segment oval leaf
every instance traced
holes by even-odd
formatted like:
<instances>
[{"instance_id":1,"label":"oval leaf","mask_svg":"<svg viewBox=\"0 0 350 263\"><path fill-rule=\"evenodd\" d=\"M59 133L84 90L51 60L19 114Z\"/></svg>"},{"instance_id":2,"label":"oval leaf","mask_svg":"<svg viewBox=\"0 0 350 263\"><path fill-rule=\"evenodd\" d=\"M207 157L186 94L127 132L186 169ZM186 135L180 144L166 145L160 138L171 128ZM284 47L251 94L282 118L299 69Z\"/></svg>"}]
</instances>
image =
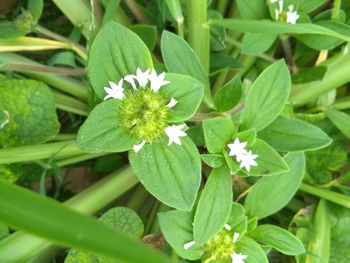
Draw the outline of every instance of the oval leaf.
<instances>
[{"instance_id":1,"label":"oval leaf","mask_svg":"<svg viewBox=\"0 0 350 263\"><path fill-rule=\"evenodd\" d=\"M260 219L270 215L281 209L287 204L297 191L302 181L305 170L305 159L303 153L289 153L284 158L288 165L290 170L284 173L276 175L263 177L257 181L248 195L245 201L245 206L247 213L250 217L256 216Z\"/></svg>"},{"instance_id":2,"label":"oval leaf","mask_svg":"<svg viewBox=\"0 0 350 263\"><path fill-rule=\"evenodd\" d=\"M159 200L169 206L182 210L191 210L195 201L199 187L201 178L201 163L200 156L196 147L192 141L187 137L181 139L182 145L173 144L169 146L165 137L158 142L153 144L146 144L140 152L136 153L132 151L129 152L129 158L131 166L147 190Z\"/></svg>"},{"instance_id":3,"label":"oval leaf","mask_svg":"<svg viewBox=\"0 0 350 263\"><path fill-rule=\"evenodd\" d=\"M232 203L233 194L232 189L232 183L231 176L227 168L223 166L212 171L201 195L199 201L196 211L193 224L194 240L197 244L204 244L212 237L223 228L230 214Z\"/></svg>"},{"instance_id":4,"label":"oval leaf","mask_svg":"<svg viewBox=\"0 0 350 263\"><path fill-rule=\"evenodd\" d=\"M88 63L88 74L93 88L99 98L101 99L105 96L104 87L107 86L109 81L117 82L128 74L135 74L138 67L144 70L153 67L152 59L149 51L147 47L144 43L135 33L128 29L113 21L111 21L105 25L96 37L91 47Z\"/></svg>"},{"instance_id":5,"label":"oval leaf","mask_svg":"<svg viewBox=\"0 0 350 263\"><path fill-rule=\"evenodd\" d=\"M79 130L77 140L78 146L83 150L89 152L123 152L131 149L133 145L137 144L139 142L124 130L120 125L118 119L118 112L121 102L121 101L115 99L111 99L100 104L95 107Z\"/></svg>"},{"instance_id":6,"label":"oval leaf","mask_svg":"<svg viewBox=\"0 0 350 263\"><path fill-rule=\"evenodd\" d=\"M347 114L343 112L331 109L327 109L326 111L326 115L332 122L346 137L350 139L350 116Z\"/></svg>"},{"instance_id":7,"label":"oval leaf","mask_svg":"<svg viewBox=\"0 0 350 263\"><path fill-rule=\"evenodd\" d=\"M159 92L164 97L170 100L172 98L176 99L177 103L175 106L170 109L170 113L168 117L168 122L181 122L186 120L193 116L197 110L202 100L203 95L204 91L204 87L201 82L189 76L171 73L167 73L165 79L171 83L161 88Z\"/></svg>"},{"instance_id":8,"label":"oval leaf","mask_svg":"<svg viewBox=\"0 0 350 263\"><path fill-rule=\"evenodd\" d=\"M281 112L288 98L291 86L291 80L288 68L283 59L266 68L255 81L248 94L245 106L242 113L242 121L241 130L252 128L260 130L269 125Z\"/></svg>"},{"instance_id":9,"label":"oval leaf","mask_svg":"<svg viewBox=\"0 0 350 263\"><path fill-rule=\"evenodd\" d=\"M306 122L295 119L290 119L280 116L276 120L263 130L259 132L258 136L267 142L278 151L287 151L285 152L299 151L316 150L325 147L331 143L332 139L324 132L319 128L313 125Z\"/></svg>"},{"instance_id":10,"label":"oval leaf","mask_svg":"<svg viewBox=\"0 0 350 263\"><path fill-rule=\"evenodd\" d=\"M237 252L247 256L246 260L243 262L248 263L267 263L269 262L264 251L259 244L254 241L253 239L246 237L242 237L237 244Z\"/></svg>"},{"instance_id":11,"label":"oval leaf","mask_svg":"<svg viewBox=\"0 0 350 263\"><path fill-rule=\"evenodd\" d=\"M289 255L298 255L304 253L305 251L304 245L302 243L298 238L286 230L282 228L273 225L269 225L260 225L252 232L251 236L257 241L264 244L276 249L284 254Z\"/></svg>"}]
</instances>

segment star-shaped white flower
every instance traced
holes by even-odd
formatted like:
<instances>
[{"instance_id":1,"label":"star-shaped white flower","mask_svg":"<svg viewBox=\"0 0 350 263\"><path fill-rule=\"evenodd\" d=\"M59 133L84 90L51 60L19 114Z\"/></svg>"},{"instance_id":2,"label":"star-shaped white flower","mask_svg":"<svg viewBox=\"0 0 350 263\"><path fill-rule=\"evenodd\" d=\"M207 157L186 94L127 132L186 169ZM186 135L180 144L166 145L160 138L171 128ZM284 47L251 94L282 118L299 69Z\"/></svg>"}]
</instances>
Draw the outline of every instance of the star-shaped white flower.
<instances>
[{"instance_id":1,"label":"star-shaped white flower","mask_svg":"<svg viewBox=\"0 0 350 263\"><path fill-rule=\"evenodd\" d=\"M235 156L237 161L240 162L242 158L242 154L243 155L247 153L247 151L245 148L247 144L247 142L240 142L239 138L236 138L233 144L229 144L227 145L229 148L230 149L229 156Z\"/></svg>"},{"instance_id":2,"label":"star-shaped white flower","mask_svg":"<svg viewBox=\"0 0 350 263\"><path fill-rule=\"evenodd\" d=\"M253 154L252 151L248 151L247 153L242 155L241 157L241 161L240 168L246 167L245 168L247 171L248 172L250 171L250 167L253 166L257 166L257 164L255 160L258 156L258 155Z\"/></svg>"},{"instance_id":3,"label":"star-shaped white flower","mask_svg":"<svg viewBox=\"0 0 350 263\"><path fill-rule=\"evenodd\" d=\"M176 99L172 98L171 99L170 101L167 105L167 106L169 109L175 106L178 102Z\"/></svg>"},{"instance_id":4,"label":"star-shaped white flower","mask_svg":"<svg viewBox=\"0 0 350 263\"><path fill-rule=\"evenodd\" d=\"M181 145L181 142L180 137L184 137L188 135L183 131L181 130L187 125L183 124L181 125L174 125L166 127L165 130L166 135L170 138L169 139L168 145L171 145L173 142L179 145Z\"/></svg>"},{"instance_id":5,"label":"star-shaped white flower","mask_svg":"<svg viewBox=\"0 0 350 263\"><path fill-rule=\"evenodd\" d=\"M155 93L158 92L158 91L161 87L170 83L169 81L165 80L165 72L161 73L162 74L157 75L156 71L153 69L151 72L150 76L149 74L149 79L151 83L150 88L151 86L151 90Z\"/></svg>"},{"instance_id":6,"label":"star-shaped white flower","mask_svg":"<svg viewBox=\"0 0 350 263\"><path fill-rule=\"evenodd\" d=\"M224 227L227 231L231 231L232 228L231 227L229 224L225 224Z\"/></svg>"},{"instance_id":7,"label":"star-shaped white flower","mask_svg":"<svg viewBox=\"0 0 350 263\"><path fill-rule=\"evenodd\" d=\"M135 153L139 152L143 147L145 145L146 141L144 139L141 143L133 146L133 149Z\"/></svg>"},{"instance_id":8,"label":"star-shaped white flower","mask_svg":"<svg viewBox=\"0 0 350 263\"><path fill-rule=\"evenodd\" d=\"M135 78L138 82L140 87L145 88L149 80L150 74L150 69L148 69L145 71L144 72L138 67L136 71L136 76L134 76Z\"/></svg>"},{"instance_id":9,"label":"star-shaped white flower","mask_svg":"<svg viewBox=\"0 0 350 263\"><path fill-rule=\"evenodd\" d=\"M106 100L110 98L118 99L123 100L124 96L124 88L122 87L123 81L123 79L122 79L117 83L119 84L113 83L115 82L109 81L109 83L110 87L104 87L104 89L107 94L104 98L104 100Z\"/></svg>"},{"instance_id":10,"label":"star-shaped white flower","mask_svg":"<svg viewBox=\"0 0 350 263\"><path fill-rule=\"evenodd\" d=\"M231 255L232 263L244 263L244 261L247 257L247 255L244 255L240 253L238 254L234 252Z\"/></svg>"},{"instance_id":11,"label":"star-shaped white flower","mask_svg":"<svg viewBox=\"0 0 350 263\"><path fill-rule=\"evenodd\" d=\"M296 23L300 16L299 15L297 12L298 11L293 11L294 8L293 5L289 5L288 9L290 10L287 13L287 17L286 22L292 24L296 24Z\"/></svg>"},{"instance_id":12,"label":"star-shaped white flower","mask_svg":"<svg viewBox=\"0 0 350 263\"><path fill-rule=\"evenodd\" d=\"M185 250L187 250L193 246L195 245L195 241L191 241L186 243L185 243L183 247L184 247Z\"/></svg>"}]
</instances>

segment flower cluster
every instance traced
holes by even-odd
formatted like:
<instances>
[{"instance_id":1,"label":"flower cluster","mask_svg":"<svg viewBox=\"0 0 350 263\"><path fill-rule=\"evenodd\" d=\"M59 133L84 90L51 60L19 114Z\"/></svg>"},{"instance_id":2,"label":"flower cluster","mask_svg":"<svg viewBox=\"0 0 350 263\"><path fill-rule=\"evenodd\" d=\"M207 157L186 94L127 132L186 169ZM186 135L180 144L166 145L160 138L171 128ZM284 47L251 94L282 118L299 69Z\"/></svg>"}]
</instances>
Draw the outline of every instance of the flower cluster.
<instances>
[{"instance_id":1,"label":"flower cluster","mask_svg":"<svg viewBox=\"0 0 350 263\"><path fill-rule=\"evenodd\" d=\"M109 87L103 88L107 94L103 99L106 100L111 98L123 101L120 110L120 121L122 126L140 140L140 143L133 146L134 152L139 152L146 143L150 143L158 141L165 133L169 139L168 145L175 144L181 145L180 137L184 137L188 135L181 129L185 128L185 124L167 126L167 119L169 111L172 108L178 103L175 98L171 98L170 101L166 101L158 92L160 88L170 83L169 81L165 80L165 72L158 75L154 69L148 69L144 72L138 67L135 75L130 74L121 79L117 84L109 80ZM123 85L125 80L131 87L130 89L124 89Z\"/></svg>"},{"instance_id":2,"label":"flower cluster","mask_svg":"<svg viewBox=\"0 0 350 263\"><path fill-rule=\"evenodd\" d=\"M229 156L232 156L236 158L236 161L240 163L240 168L245 168L249 173L251 165L252 166L257 166L255 159L259 156L254 154L253 155L252 151L247 151L246 148L247 142L241 142L237 137L234 142L232 144L228 144L229 150L230 148Z\"/></svg>"},{"instance_id":3,"label":"flower cluster","mask_svg":"<svg viewBox=\"0 0 350 263\"><path fill-rule=\"evenodd\" d=\"M289 4L287 12L284 8L284 4L283 0L270 0L271 3L275 3L278 2L278 8L275 9L275 19L278 21L280 21L292 24L296 24L296 23L300 16L299 15L297 12L298 11L292 11L294 10L294 6Z\"/></svg>"},{"instance_id":4,"label":"flower cluster","mask_svg":"<svg viewBox=\"0 0 350 263\"><path fill-rule=\"evenodd\" d=\"M236 232L232 235L231 231L232 229L229 224L225 224L224 229L207 242L204 246L205 255L207 258L204 262L209 262L213 261L218 262L225 261L231 259L233 263L243 263L247 256L241 253L236 253L236 244L239 238L240 234ZM190 241L183 246L186 251L195 245L195 241Z\"/></svg>"}]
</instances>

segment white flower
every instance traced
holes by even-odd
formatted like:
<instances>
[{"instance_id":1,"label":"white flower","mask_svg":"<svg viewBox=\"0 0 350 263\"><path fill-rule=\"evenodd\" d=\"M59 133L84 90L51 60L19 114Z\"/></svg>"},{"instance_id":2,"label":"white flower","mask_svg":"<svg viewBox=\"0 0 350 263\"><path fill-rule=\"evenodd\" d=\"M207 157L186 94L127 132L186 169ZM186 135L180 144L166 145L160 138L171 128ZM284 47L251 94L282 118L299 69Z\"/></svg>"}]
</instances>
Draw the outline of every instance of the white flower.
<instances>
[{"instance_id":1,"label":"white flower","mask_svg":"<svg viewBox=\"0 0 350 263\"><path fill-rule=\"evenodd\" d=\"M171 145L173 142L179 145L181 145L181 142L180 137L184 137L188 135L183 131L181 130L187 125L183 124L181 125L174 125L166 127L165 130L166 135L170 138L169 139L168 145Z\"/></svg>"},{"instance_id":2,"label":"white flower","mask_svg":"<svg viewBox=\"0 0 350 263\"><path fill-rule=\"evenodd\" d=\"M250 169L250 166L257 166L257 164L254 159L255 159L259 156L254 154L250 151L245 154L240 157L242 157L240 167L241 168L245 167L245 168L249 173Z\"/></svg>"},{"instance_id":3,"label":"white flower","mask_svg":"<svg viewBox=\"0 0 350 263\"><path fill-rule=\"evenodd\" d=\"M135 81L134 81L136 77L136 76L131 74L124 77L125 82L126 81L129 82L134 90L138 89L136 87Z\"/></svg>"},{"instance_id":4,"label":"white flower","mask_svg":"<svg viewBox=\"0 0 350 263\"><path fill-rule=\"evenodd\" d=\"M145 145L146 141L144 139L141 143L133 146L133 149L135 153L139 152L143 147Z\"/></svg>"},{"instance_id":5,"label":"white flower","mask_svg":"<svg viewBox=\"0 0 350 263\"><path fill-rule=\"evenodd\" d=\"M176 99L172 98L171 99L170 101L167 105L167 106L169 109L173 107L178 103Z\"/></svg>"},{"instance_id":6,"label":"white flower","mask_svg":"<svg viewBox=\"0 0 350 263\"><path fill-rule=\"evenodd\" d=\"M294 6L293 8L293 5L289 5L289 8L288 6L289 11L287 13L287 17L286 22L292 24L296 24L296 22L299 18L300 17L297 12L298 11L294 11L293 13Z\"/></svg>"},{"instance_id":7,"label":"white flower","mask_svg":"<svg viewBox=\"0 0 350 263\"><path fill-rule=\"evenodd\" d=\"M240 253L238 254L234 252L231 254L232 262L233 263L244 263L244 261L247 257L247 255L244 255Z\"/></svg>"},{"instance_id":8,"label":"white flower","mask_svg":"<svg viewBox=\"0 0 350 263\"><path fill-rule=\"evenodd\" d=\"M193 246L194 244L195 246L195 241L192 241L185 243L184 246L183 246L185 250L187 250Z\"/></svg>"},{"instance_id":9,"label":"white flower","mask_svg":"<svg viewBox=\"0 0 350 263\"><path fill-rule=\"evenodd\" d=\"M123 79L121 79L117 84L111 81L109 81L110 88L108 87L104 87L104 89L107 94L104 98L104 100L106 100L110 98L118 99L123 100L124 96L124 88L122 87L123 81Z\"/></svg>"},{"instance_id":10,"label":"white flower","mask_svg":"<svg viewBox=\"0 0 350 263\"><path fill-rule=\"evenodd\" d=\"M229 144L227 145L230 149L229 156L235 156L237 161L240 162L242 158L242 154L243 155L247 153L247 150L245 148L247 144L247 142L242 142L242 144L238 138L236 138L233 144Z\"/></svg>"},{"instance_id":11,"label":"white flower","mask_svg":"<svg viewBox=\"0 0 350 263\"><path fill-rule=\"evenodd\" d=\"M236 243L240 235L239 233L235 232L233 236L233 243Z\"/></svg>"},{"instance_id":12,"label":"white flower","mask_svg":"<svg viewBox=\"0 0 350 263\"><path fill-rule=\"evenodd\" d=\"M278 1L279 0L270 0L270 3L274 3Z\"/></svg>"},{"instance_id":13,"label":"white flower","mask_svg":"<svg viewBox=\"0 0 350 263\"><path fill-rule=\"evenodd\" d=\"M151 83L150 88L151 86L151 90L156 93L161 87L170 83L170 82L164 79L165 77L165 72L161 73L162 74L157 75L156 70L155 72L154 68L149 76L149 79Z\"/></svg>"},{"instance_id":14,"label":"white flower","mask_svg":"<svg viewBox=\"0 0 350 263\"><path fill-rule=\"evenodd\" d=\"M230 231L231 230L231 226L229 224L225 224L224 227L226 230Z\"/></svg>"},{"instance_id":15,"label":"white flower","mask_svg":"<svg viewBox=\"0 0 350 263\"><path fill-rule=\"evenodd\" d=\"M140 87L145 88L148 83L150 74L150 69L148 69L145 71L144 72L138 67L136 71L136 75L128 75L126 76L128 79L129 80L132 78L136 79L138 82ZM132 83L133 82L128 81L133 87L135 89Z\"/></svg>"},{"instance_id":16,"label":"white flower","mask_svg":"<svg viewBox=\"0 0 350 263\"><path fill-rule=\"evenodd\" d=\"M277 21L278 20L283 11L283 0L279 0L278 2L279 8L280 9L277 9L273 10L275 11L275 16ZM270 2L273 3L277 2L277 0L273 1Z\"/></svg>"}]
</instances>

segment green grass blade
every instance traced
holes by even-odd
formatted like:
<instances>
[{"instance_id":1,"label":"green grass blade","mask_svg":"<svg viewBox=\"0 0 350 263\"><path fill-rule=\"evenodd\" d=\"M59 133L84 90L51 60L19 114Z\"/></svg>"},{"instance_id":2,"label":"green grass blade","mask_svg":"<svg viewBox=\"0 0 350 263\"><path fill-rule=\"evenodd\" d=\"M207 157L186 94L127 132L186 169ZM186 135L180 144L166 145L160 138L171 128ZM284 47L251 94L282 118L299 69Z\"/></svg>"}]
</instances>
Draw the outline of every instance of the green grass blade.
<instances>
[{"instance_id":1,"label":"green grass blade","mask_svg":"<svg viewBox=\"0 0 350 263\"><path fill-rule=\"evenodd\" d=\"M114 231L100 222L90 217L81 214L64 206L57 201L44 197L18 186L9 184L4 182L0 182L0 221L12 227L23 230L66 246L79 248L88 251L128 262L140 262L149 263L157 262L161 263L170 262L170 260L135 241L119 233Z\"/></svg>"}]
</instances>

